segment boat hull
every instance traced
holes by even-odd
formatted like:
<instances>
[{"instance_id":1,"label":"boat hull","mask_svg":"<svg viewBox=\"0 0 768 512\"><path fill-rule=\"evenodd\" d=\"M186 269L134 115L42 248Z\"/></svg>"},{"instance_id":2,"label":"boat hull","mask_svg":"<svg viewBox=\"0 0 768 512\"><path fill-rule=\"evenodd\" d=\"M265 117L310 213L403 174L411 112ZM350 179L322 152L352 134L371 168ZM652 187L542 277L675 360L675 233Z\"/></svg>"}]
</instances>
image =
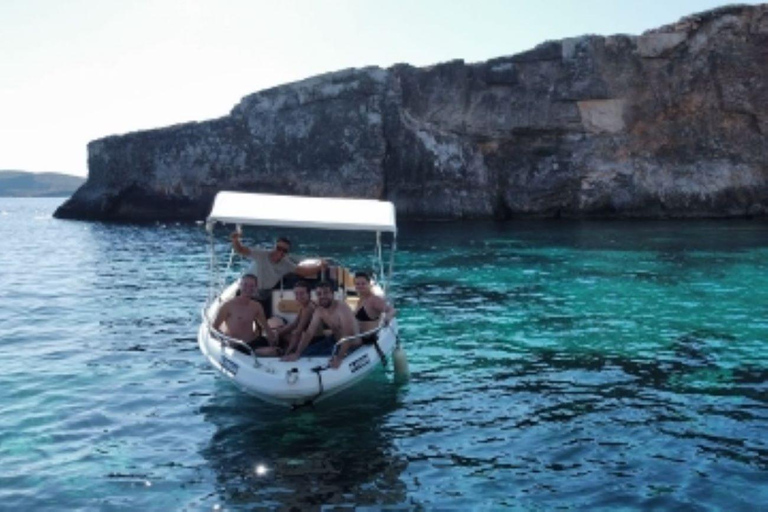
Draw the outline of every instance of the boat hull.
<instances>
[{"instance_id":1,"label":"boat hull","mask_svg":"<svg viewBox=\"0 0 768 512\"><path fill-rule=\"evenodd\" d=\"M381 356L374 345L364 345L348 354L337 369L328 368L329 357L303 357L293 362L285 362L275 357L256 357L242 353L223 343L211 334L204 320L198 332L198 343L200 349L215 370L245 392L270 403L291 407L296 407L316 403L336 394L358 383L383 364ZM394 318L391 323L380 330L377 343L386 361L395 349L397 342L397 322Z\"/></svg>"}]
</instances>

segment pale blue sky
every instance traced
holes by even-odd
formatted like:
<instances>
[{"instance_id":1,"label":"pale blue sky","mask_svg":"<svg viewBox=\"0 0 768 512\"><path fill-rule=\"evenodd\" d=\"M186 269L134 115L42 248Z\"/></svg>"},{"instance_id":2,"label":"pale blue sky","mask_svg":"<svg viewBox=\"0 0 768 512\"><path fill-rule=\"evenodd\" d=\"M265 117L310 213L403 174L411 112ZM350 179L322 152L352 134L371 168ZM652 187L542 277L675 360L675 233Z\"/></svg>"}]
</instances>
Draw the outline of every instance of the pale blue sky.
<instances>
[{"instance_id":1,"label":"pale blue sky","mask_svg":"<svg viewBox=\"0 0 768 512\"><path fill-rule=\"evenodd\" d=\"M473 62L524 51L543 41L587 34L636 34L677 20L683 16L729 3L715 0L406 0L0 0L0 169L61 172L86 176L86 143L105 136L196 120L204 120L225 115L243 96L262 89L333 70L371 65L386 67L399 62L423 66L458 58Z\"/></svg>"}]
</instances>

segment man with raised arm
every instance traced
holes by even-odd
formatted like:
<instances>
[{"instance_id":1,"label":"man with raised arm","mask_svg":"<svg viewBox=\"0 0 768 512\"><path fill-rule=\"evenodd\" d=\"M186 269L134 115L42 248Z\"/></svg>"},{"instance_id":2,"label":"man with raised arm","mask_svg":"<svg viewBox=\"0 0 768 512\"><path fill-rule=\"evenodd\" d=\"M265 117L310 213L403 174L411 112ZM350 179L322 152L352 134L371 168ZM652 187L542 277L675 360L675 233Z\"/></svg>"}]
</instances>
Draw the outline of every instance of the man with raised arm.
<instances>
[{"instance_id":1,"label":"man with raised arm","mask_svg":"<svg viewBox=\"0 0 768 512\"><path fill-rule=\"evenodd\" d=\"M270 314L270 290L279 283L283 276L289 273L294 273L302 277L311 277L326 267L325 261L321 260L315 265L303 265L299 266L287 256L291 248L291 242L285 237L278 238L272 250L254 248L250 248L242 244L239 233L235 232L230 235L233 249L238 253L253 260L249 273L254 274L258 280L258 292L255 297L260 301L268 314Z\"/></svg>"},{"instance_id":2,"label":"man with raised arm","mask_svg":"<svg viewBox=\"0 0 768 512\"><path fill-rule=\"evenodd\" d=\"M358 328L352 310L345 302L336 300L333 295L332 285L328 282L321 282L316 289L318 306L315 310L308 328L304 332L297 347L289 346L287 354L281 359L285 361L296 361L307 349L306 353L332 349L336 342L346 337L358 335ZM338 368L344 356L351 346L356 346L360 345L359 339L342 344L338 353L330 362L331 368ZM332 331L332 335L309 346L315 332L324 325Z\"/></svg>"}]
</instances>

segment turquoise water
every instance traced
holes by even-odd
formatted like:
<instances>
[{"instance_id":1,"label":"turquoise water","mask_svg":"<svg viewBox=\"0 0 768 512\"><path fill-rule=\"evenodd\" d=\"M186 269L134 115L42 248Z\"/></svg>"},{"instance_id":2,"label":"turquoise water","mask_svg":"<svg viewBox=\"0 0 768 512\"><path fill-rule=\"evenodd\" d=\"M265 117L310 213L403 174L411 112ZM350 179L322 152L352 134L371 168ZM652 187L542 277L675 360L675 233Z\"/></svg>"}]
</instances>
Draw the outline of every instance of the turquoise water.
<instances>
[{"instance_id":1,"label":"turquoise water","mask_svg":"<svg viewBox=\"0 0 768 512\"><path fill-rule=\"evenodd\" d=\"M312 409L290 412L250 399L216 376L197 350L195 334L207 288L206 238L199 224L131 226L54 220L50 215L61 200L0 198L0 452L0 510L499 510L760 510L768 500L768 225L767 221L434 223L402 225L396 269L396 303L413 376L408 385L394 385L391 373L380 373L359 388ZM338 237L291 234L305 254L326 253L362 266L368 263L369 236ZM245 239L261 239L269 234L250 230Z\"/></svg>"}]
</instances>

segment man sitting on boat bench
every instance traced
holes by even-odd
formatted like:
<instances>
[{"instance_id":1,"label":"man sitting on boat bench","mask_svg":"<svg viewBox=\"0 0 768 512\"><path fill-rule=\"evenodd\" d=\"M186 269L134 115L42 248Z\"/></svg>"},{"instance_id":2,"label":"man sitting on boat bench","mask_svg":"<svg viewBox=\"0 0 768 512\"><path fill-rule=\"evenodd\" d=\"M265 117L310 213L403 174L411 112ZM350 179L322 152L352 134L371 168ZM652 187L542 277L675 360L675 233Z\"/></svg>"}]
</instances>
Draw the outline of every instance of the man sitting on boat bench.
<instances>
[{"instance_id":1,"label":"man sitting on boat bench","mask_svg":"<svg viewBox=\"0 0 768 512\"><path fill-rule=\"evenodd\" d=\"M288 347L295 347L299 345L302 334L307 330L317 305L311 301L310 286L307 281L301 280L293 286L295 300L299 307L294 319L290 322L277 328L277 333L282 344L283 343ZM269 320L277 319L282 317L274 317ZM317 332L322 333L322 331Z\"/></svg>"},{"instance_id":2,"label":"man sitting on boat bench","mask_svg":"<svg viewBox=\"0 0 768 512\"><path fill-rule=\"evenodd\" d=\"M247 274L242 277L240 284L240 294L229 300L222 305L213 324L214 328L233 338L240 340L253 349L258 356L279 356L277 333L268 324L262 306L250 298L257 289L257 278L251 274Z\"/></svg>"},{"instance_id":3,"label":"man sitting on boat bench","mask_svg":"<svg viewBox=\"0 0 768 512\"><path fill-rule=\"evenodd\" d=\"M316 265L303 265L299 266L287 256L291 248L291 242L285 237L278 238L273 249L269 250L256 248L250 248L242 244L240 238L240 233L234 231L230 236L233 249L238 253L253 260L249 273L254 274L258 280L258 291L254 297L260 302L267 316L271 316L271 290L279 283L283 276L289 273L294 273L302 277L311 277L326 267L326 263L322 260Z\"/></svg>"},{"instance_id":4,"label":"man sitting on boat bench","mask_svg":"<svg viewBox=\"0 0 768 512\"><path fill-rule=\"evenodd\" d=\"M339 301L334 298L332 283L325 281L318 284L316 290L318 305L314 312L308 328L302 335L298 347L291 345L282 360L287 361L295 361L302 355L308 356L330 354L337 341L350 336L358 335L358 327L351 309L344 301ZM342 343L336 355L331 360L329 365L333 368L338 368L342 360L351 347L361 345L360 339ZM315 333L321 326L325 326L332 331L333 335L316 340L310 345Z\"/></svg>"}]
</instances>

